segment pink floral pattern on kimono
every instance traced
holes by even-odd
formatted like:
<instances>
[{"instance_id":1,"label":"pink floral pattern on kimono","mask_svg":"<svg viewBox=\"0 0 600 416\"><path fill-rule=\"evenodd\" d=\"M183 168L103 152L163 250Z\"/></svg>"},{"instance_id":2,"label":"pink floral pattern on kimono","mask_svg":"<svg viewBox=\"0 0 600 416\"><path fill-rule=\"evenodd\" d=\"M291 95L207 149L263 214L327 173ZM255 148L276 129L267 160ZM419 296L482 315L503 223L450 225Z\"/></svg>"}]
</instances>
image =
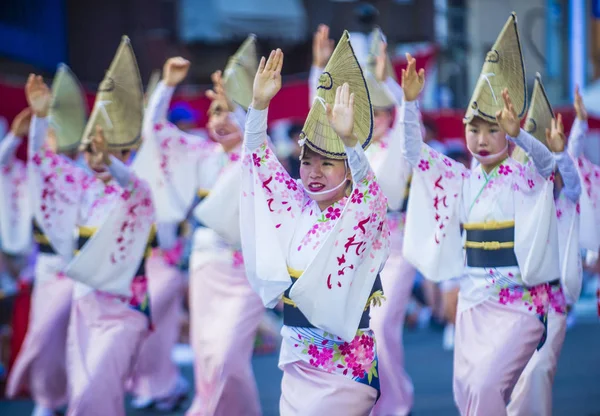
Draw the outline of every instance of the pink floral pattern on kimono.
<instances>
[{"instance_id":1,"label":"pink floral pattern on kimono","mask_svg":"<svg viewBox=\"0 0 600 416\"><path fill-rule=\"evenodd\" d=\"M114 234L114 244L106 248L110 253L110 260L113 264L137 262L129 253L129 248L134 238L142 227L146 227L153 222L154 211L148 185L131 173L129 182L125 188L121 188L114 180L105 184L94 176L75 165L63 157L43 146L30 157L33 180L41 181L32 187L35 192L34 203L39 204L36 216L41 227L52 243L57 240L59 247L61 241L71 242L74 229L80 220L87 224L101 218L106 218L107 212L111 211L113 204L119 203L124 211L123 220ZM131 284L132 296L126 301L137 309L141 309L145 302L140 302L140 287L137 281ZM135 288L136 297L132 295Z\"/></svg>"},{"instance_id":2,"label":"pink floral pattern on kimono","mask_svg":"<svg viewBox=\"0 0 600 416\"><path fill-rule=\"evenodd\" d=\"M590 198L593 204L595 209L600 209L600 168L583 156L582 156L577 159L576 164L582 179L583 184L583 188Z\"/></svg>"},{"instance_id":3,"label":"pink floral pattern on kimono","mask_svg":"<svg viewBox=\"0 0 600 416\"><path fill-rule=\"evenodd\" d=\"M27 194L27 171L26 164L22 161L14 158L11 162L1 168L2 183L6 185L4 191L8 193L2 196L2 197L9 201L10 223L16 225L20 219L20 202Z\"/></svg>"},{"instance_id":4,"label":"pink floral pattern on kimono","mask_svg":"<svg viewBox=\"0 0 600 416\"><path fill-rule=\"evenodd\" d=\"M378 378L376 344L372 331L359 330L351 342L345 342L333 334L309 328L293 328L294 337L290 336L289 340L310 365L330 373L335 373L367 385L372 385Z\"/></svg>"},{"instance_id":5,"label":"pink floral pattern on kimono","mask_svg":"<svg viewBox=\"0 0 600 416\"><path fill-rule=\"evenodd\" d=\"M351 194L321 211L317 203L306 194L300 180L293 180L277 160L265 141L253 152L247 152L243 159L244 174L253 179L255 188L263 189L273 227L282 246L289 246L301 217L315 218L312 226L302 237L297 237L300 244L294 247L297 252L308 251L317 255L329 238L335 239L334 250L328 255L331 260L330 265L320 275L330 291L352 286L354 272L367 258L372 259L378 254L388 252L390 243L390 233L386 216L387 200L381 191L373 173L370 169L362 179L354 183ZM284 337L284 348L293 351L294 359L300 359L324 371L333 372L360 382L378 388L378 379L375 343L371 331L359 331L351 342L345 342L340 338L319 328L286 327L282 333ZM335 235L331 231L338 225L338 221L343 221L342 226ZM243 198L252 198L255 196L243 191ZM303 276L295 284L301 284ZM379 269L369 271L377 273Z\"/></svg>"}]
</instances>

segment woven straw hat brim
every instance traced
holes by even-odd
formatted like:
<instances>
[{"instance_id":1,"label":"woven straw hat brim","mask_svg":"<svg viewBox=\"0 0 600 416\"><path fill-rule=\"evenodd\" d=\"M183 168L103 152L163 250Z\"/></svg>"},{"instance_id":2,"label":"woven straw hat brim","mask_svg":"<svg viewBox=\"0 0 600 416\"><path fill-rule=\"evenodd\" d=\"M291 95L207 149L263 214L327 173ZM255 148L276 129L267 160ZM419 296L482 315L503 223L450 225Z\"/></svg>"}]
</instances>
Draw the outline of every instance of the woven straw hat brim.
<instances>
[{"instance_id":1,"label":"woven straw hat brim","mask_svg":"<svg viewBox=\"0 0 600 416\"><path fill-rule=\"evenodd\" d=\"M527 101L527 91L524 61L518 31L516 14L512 13L507 21L492 48L487 55L464 119L465 123L470 122L476 116L491 122L496 122L495 113L503 108L502 90L507 87L519 119L525 116Z\"/></svg>"},{"instance_id":2,"label":"woven straw hat brim","mask_svg":"<svg viewBox=\"0 0 600 416\"><path fill-rule=\"evenodd\" d=\"M144 103L142 83L135 55L129 38L124 36L113 60L104 78L99 87L94 107L83 136L83 144L88 144L95 131L96 125L102 126L109 148L125 150L136 147L141 136Z\"/></svg>"},{"instance_id":3,"label":"woven straw hat brim","mask_svg":"<svg viewBox=\"0 0 600 416\"><path fill-rule=\"evenodd\" d=\"M524 129L547 147L548 145L546 138L545 130L551 128L554 115L552 107L549 101L544 87L541 78L540 74L536 74L531 102L525 123Z\"/></svg>"},{"instance_id":4,"label":"woven straw hat brim","mask_svg":"<svg viewBox=\"0 0 600 416\"><path fill-rule=\"evenodd\" d=\"M345 83L349 83L350 91L355 96L354 113L355 120L353 132L365 150L371 142L373 130L373 111L369 92L363 72L351 46L349 35L346 30L337 45L323 73L319 79L316 98L312 105L300 136L301 142L316 153L332 159L343 159L347 157L343 143L330 125L327 117L325 105L328 104L333 107L335 99L335 93L337 88Z\"/></svg>"},{"instance_id":5,"label":"woven straw hat brim","mask_svg":"<svg viewBox=\"0 0 600 416\"><path fill-rule=\"evenodd\" d=\"M258 66L257 52L256 45L256 36L251 33L233 56L229 60L223 72L223 81L225 90L228 98L247 111L252 99L253 82Z\"/></svg>"},{"instance_id":6,"label":"woven straw hat brim","mask_svg":"<svg viewBox=\"0 0 600 416\"><path fill-rule=\"evenodd\" d=\"M64 64L60 64L52 84L52 101L49 116L50 122L56 136L57 150L60 153L70 152L76 150L79 146L85 129L87 113L84 92L78 80L68 66Z\"/></svg>"}]
</instances>

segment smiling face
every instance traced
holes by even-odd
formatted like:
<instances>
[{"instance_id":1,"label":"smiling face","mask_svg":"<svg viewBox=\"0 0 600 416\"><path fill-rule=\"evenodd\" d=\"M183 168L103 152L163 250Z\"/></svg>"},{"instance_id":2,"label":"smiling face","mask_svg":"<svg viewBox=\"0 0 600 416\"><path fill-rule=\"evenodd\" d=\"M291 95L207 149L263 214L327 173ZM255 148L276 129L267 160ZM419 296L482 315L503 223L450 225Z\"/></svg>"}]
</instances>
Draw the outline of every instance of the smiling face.
<instances>
[{"instance_id":1,"label":"smiling face","mask_svg":"<svg viewBox=\"0 0 600 416\"><path fill-rule=\"evenodd\" d=\"M233 119L230 112L225 108L223 104L218 101L214 101L209 110L209 119L207 125L209 133L212 139L219 143L228 151L232 150L242 142L242 132L240 127Z\"/></svg>"},{"instance_id":2,"label":"smiling face","mask_svg":"<svg viewBox=\"0 0 600 416\"><path fill-rule=\"evenodd\" d=\"M493 167L504 160L508 156L507 141L505 133L498 124L489 122L475 116L470 123L466 125L466 131L465 133L467 145L475 158L481 163L482 167L487 168Z\"/></svg>"},{"instance_id":3,"label":"smiling face","mask_svg":"<svg viewBox=\"0 0 600 416\"><path fill-rule=\"evenodd\" d=\"M340 184L347 184L351 179L351 174L344 160L330 159L316 153L305 147L303 156L301 160L300 175L303 186L308 191L311 198L317 202L322 211L345 196L346 186L340 186Z\"/></svg>"}]
</instances>

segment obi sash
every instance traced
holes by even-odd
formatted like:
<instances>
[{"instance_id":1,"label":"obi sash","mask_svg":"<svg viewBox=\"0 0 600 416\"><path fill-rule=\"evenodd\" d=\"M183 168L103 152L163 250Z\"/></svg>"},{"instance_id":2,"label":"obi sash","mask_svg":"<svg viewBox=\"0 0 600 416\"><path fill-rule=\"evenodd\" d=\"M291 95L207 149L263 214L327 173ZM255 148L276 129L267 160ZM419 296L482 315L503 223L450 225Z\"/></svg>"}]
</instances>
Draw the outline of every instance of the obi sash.
<instances>
[{"instance_id":1,"label":"obi sash","mask_svg":"<svg viewBox=\"0 0 600 416\"><path fill-rule=\"evenodd\" d=\"M295 283L304 272L288 268L288 271L292 279L292 283L288 289L284 292L283 299L284 306L283 311L283 324L290 327L317 328L308 321L308 320L296 305L289 297L289 292ZM377 274L369 299L368 299L359 323L358 329L362 329L369 328L370 324L370 315L369 317L371 303L379 301L383 298L383 290L380 277Z\"/></svg>"},{"instance_id":2,"label":"obi sash","mask_svg":"<svg viewBox=\"0 0 600 416\"><path fill-rule=\"evenodd\" d=\"M38 244L39 252L47 254L57 254L50 242L48 238L43 231L35 219L33 221L33 233L34 241Z\"/></svg>"},{"instance_id":3,"label":"obi sash","mask_svg":"<svg viewBox=\"0 0 600 416\"><path fill-rule=\"evenodd\" d=\"M517 260L514 250L515 245L514 240L514 221L504 221L500 222L493 221L482 223L466 223L462 225L466 233L466 240L465 244L468 267L505 267L518 266Z\"/></svg>"}]
</instances>

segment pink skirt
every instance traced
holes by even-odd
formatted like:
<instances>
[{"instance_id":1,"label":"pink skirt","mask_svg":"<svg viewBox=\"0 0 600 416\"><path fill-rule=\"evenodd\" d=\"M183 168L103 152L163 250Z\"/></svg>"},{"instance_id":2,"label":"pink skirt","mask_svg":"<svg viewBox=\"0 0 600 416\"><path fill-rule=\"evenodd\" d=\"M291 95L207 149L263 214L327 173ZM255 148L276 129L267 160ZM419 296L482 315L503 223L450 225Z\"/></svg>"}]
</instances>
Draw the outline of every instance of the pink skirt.
<instances>
[{"instance_id":1,"label":"pink skirt","mask_svg":"<svg viewBox=\"0 0 600 416\"><path fill-rule=\"evenodd\" d=\"M132 309L121 301L107 295L93 292L73 301L69 328L67 352L67 364L69 387L69 401L68 416L125 416L125 386L133 367L141 342L148 332L148 318L141 313Z\"/></svg>"},{"instance_id":2,"label":"pink skirt","mask_svg":"<svg viewBox=\"0 0 600 416\"><path fill-rule=\"evenodd\" d=\"M338 415L351 416L365 416L370 414L377 398L377 389L340 375L330 373L317 369L301 361L286 364L283 369L284 374L281 385L280 416Z\"/></svg>"},{"instance_id":3,"label":"pink skirt","mask_svg":"<svg viewBox=\"0 0 600 416\"><path fill-rule=\"evenodd\" d=\"M508 406L508 415L537 416L552 415L552 388L559 358L566 334L566 316L552 311L548 314L548 333L546 341L542 348L533 355L519 379L512 393L511 400Z\"/></svg>"},{"instance_id":4,"label":"pink skirt","mask_svg":"<svg viewBox=\"0 0 600 416\"><path fill-rule=\"evenodd\" d=\"M453 383L454 397L461 415L466 416L484 416L507 415L506 407L519 377L536 350L544 331L544 326L536 315L515 310L490 300L458 313L456 324L454 358L454 378Z\"/></svg>"},{"instance_id":5,"label":"pink skirt","mask_svg":"<svg viewBox=\"0 0 600 416\"><path fill-rule=\"evenodd\" d=\"M184 284L183 275L177 267L169 265L162 256L155 254L147 260L146 265L153 330L143 342L137 357L130 390L135 396L159 399L167 397L175 388L179 374L179 370L171 358L171 352L177 341L180 329L181 310L183 302Z\"/></svg>"},{"instance_id":6,"label":"pink skirt","mask_svg":"<svg viewBox=\"0 0 600 416\"><path fill-rule=\"evenodd\" d=\"M203 416L210 415L229 416L233 415L252 416L261 414L258 392L251 364L255 335L264 313L262 302L248 283L243 266L234 267L230 262L210 261L193 270L190 279L190 312L191 342L194 354L195 397L191 407L187 412L187 416Z\"/></svg>"},{"instance_id":7,"label":"pink skirt","mask_svg":"<svg viewBox=\"0 0 600 416\"><path fill-rule=\"evenodd\" d=\"M28 390L34 402L46 408L53 409L63 406L67 403L66 344L72 298L73 283L70 279L62 277L53 279L39 284L34 284L32 296L32 304L26 337L9 376L5 395L12 399L24 390Z\"/></svg>"},{"instance_id":8,"label":"pink skirt","mask_svg":"<svg viewBox=\"0 0 600 416\"><path fill-rule=\"evenodd\" d=\"M413 383L404 368L404 351L402 337L406 309L409 303L416 272L415 268L402 258L402 247L400 243L400 247L392 247L392 251L381 274L381 279L386 300L378 307L372 307L370 314L371 319L370 326L374 333L377 341L377 354L379 362L379 371L381 395L372 412L372 416L405 415L410 413L413 403Z\"/></svg>"}]
</instances>

